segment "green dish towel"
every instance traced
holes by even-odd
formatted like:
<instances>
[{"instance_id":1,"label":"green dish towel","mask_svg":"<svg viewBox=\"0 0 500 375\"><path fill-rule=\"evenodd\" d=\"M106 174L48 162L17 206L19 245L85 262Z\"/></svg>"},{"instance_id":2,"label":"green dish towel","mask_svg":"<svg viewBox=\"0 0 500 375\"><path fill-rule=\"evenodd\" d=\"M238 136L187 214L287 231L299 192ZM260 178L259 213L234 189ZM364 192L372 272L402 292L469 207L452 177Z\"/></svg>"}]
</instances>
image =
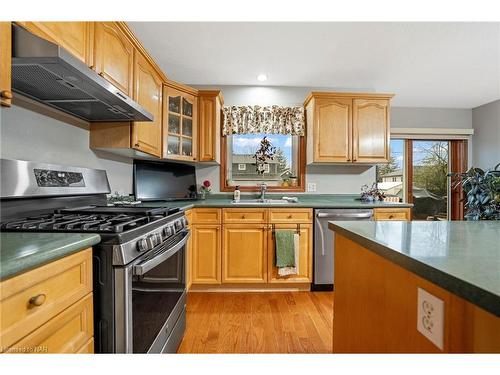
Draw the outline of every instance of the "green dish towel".
<instances>
[{"instance_id":1,"label":"green dish towel","mask_svg":"<svg viewBox=\"0 0 500 375\"><path fill-rule=\"evenodd\" d=\"M294 238L294 230L280 230L275 232L276 252L276 265L278 268L287 267L295 267L295 261Z\"/></svg>"}]
</instances>

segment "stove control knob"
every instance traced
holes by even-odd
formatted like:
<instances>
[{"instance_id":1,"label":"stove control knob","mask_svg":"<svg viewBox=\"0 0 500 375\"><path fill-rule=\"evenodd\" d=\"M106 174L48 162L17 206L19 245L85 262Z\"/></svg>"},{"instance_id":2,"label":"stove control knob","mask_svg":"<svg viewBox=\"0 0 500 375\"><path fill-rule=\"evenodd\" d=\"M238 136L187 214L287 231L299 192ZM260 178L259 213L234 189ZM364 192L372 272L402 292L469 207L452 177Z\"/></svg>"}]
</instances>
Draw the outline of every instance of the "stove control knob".
<instances>
[{"instance_id":1,"label":"stove control knob","mask_svg":"<svg viewBox=\"0 0 500 375\"><path fill-rule=\"evenodd\" d=\"M137 244L138 249L140 252L148 250L148 243L146 239L144 238L143 238L139 240Z\"/></svg>"},{"instance_id":2,"label":"stove control knob","mask_svg":"<svg viewBox=\"0 0 500 375\"><path fill-rule=\"evenodd\" d=\"M170 225L164 228L164 233L165 237L168 237L174 234L174 230L172 226Z\"/></svg>"},{"instance_id":3,"label":"stove control knob","mask_svg":"<svg viewBox=\"0 0 500 375\"><path fill-rule=\"evenodd\" d=\"M180 220L175 221L174 226L175 224L175 228L177 232L183 229L183 225L182 220L178 219Z\"/></svg>"},{"instance_id":4,"label":"stove control knob","mask_svg":"<svg viewBox=\"0 0 500 375\"><path fill-rule=\"evenodd\" d=\"M160 232L158 232L154 234L154 236L156 244L157 245L161 244L162 240L162 236Z\"/></svg>"},{"instance_id":5,"label":"stove control knob","mask_svg":"<svg viewBox=\"0 0 500 375\"><path fill-rule=\"evenodd\" d=\"M153 241L153 236L151 235L149 236L148 236L146 240L147 244L148 250L152 249L155 245Z\"/></svg>"}]
</instances>

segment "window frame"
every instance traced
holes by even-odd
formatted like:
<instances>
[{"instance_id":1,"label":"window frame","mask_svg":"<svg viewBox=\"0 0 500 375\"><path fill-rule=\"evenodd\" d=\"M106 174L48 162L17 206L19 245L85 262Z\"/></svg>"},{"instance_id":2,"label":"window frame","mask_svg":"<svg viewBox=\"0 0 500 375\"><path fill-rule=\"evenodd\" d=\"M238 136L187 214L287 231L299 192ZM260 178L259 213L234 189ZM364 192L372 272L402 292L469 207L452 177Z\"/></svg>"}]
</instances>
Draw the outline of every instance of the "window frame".
<instances>
[{"instance_id":1,"label":"window frame","mask_svg":"<svg viewBox=\"0 0 500 375\"><path fill-rule=\"evenodd\" d=\"M305 192L306 180L306 136L299 136L299 143L297 159L298 165L298 171L297 175L298 181L297 186L290 186L286 187L280 186L268 186L266 191L273 192ZM228 145L227 147L228 137L221 135L221 152L220 175L220 192L231 192L235 190L235 186L231 186L227 184L227 153ZM249 186L240 186L240 191L247 192L256 192L260 191L260 184Z\"/></svg>"}]
</instances>

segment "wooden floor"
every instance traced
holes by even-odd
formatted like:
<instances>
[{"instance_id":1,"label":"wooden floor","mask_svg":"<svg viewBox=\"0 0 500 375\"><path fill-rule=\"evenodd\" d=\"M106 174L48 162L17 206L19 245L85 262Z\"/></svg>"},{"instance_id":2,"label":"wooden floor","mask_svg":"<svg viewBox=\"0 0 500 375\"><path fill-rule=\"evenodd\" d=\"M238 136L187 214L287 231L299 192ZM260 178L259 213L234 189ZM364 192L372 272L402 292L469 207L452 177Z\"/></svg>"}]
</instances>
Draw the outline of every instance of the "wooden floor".
<instances>
[{"instance_id":1,"label":"wooden floor","mask_svg":"<svg viewBox=\"0 0 500 375\"><path fill-rule=\"evenodd\" d=\"M187 314L187 327L184 338L178 351L180 353L332 353L333 296L333 292L255 292L200 293L188 293Z\"/></svg>"}]
</instances>

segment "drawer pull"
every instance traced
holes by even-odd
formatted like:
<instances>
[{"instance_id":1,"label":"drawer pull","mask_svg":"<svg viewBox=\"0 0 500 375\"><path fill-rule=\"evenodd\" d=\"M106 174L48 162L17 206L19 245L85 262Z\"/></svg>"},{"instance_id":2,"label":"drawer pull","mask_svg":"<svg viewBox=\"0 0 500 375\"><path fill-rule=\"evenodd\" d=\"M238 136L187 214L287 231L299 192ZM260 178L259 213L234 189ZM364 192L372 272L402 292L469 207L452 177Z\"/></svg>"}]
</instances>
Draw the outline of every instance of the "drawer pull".
<instances>
[{"instance_id":1,"label":"drawer pull","mask_svg":"<svg viewBox=\"0 0 500 375\"><path fill-rule=\"evenodd\" d=\"M244 219L246 218L245 215L242 215L241 218Z\"/></svg>"},{"instance_id":2,"label":"drawer pull","mask_svg":"<svg viewBox=\"0 0 500 375\"><path fill-rule=\"evenodd\" d=\"M391 214L390 216L389 214L389 219L395 218L393 217L395 216Z\"/></svg>"},{"instance_id":3,"label":"drawer pull","mask_svg":"<svg viewBox=\"0 0 500 375\"><path fill-rule=\"evenodd\" d=\"M286 218L291 219L294 217L291 215L292 214L288 215L288 217Z\"/></svg>"},{"instance_id":4,"label":"drawer pull","mask_svg":"<svg viewBox=\"0 0 500 375\"><path fill-rule=\"evenodd\" d=\"M46 299L46 295L44 294L38 294L38 295L31 297L29 301L29 305L32 306L40 306L44 303Z\"/></svg>"}]
</instances>

